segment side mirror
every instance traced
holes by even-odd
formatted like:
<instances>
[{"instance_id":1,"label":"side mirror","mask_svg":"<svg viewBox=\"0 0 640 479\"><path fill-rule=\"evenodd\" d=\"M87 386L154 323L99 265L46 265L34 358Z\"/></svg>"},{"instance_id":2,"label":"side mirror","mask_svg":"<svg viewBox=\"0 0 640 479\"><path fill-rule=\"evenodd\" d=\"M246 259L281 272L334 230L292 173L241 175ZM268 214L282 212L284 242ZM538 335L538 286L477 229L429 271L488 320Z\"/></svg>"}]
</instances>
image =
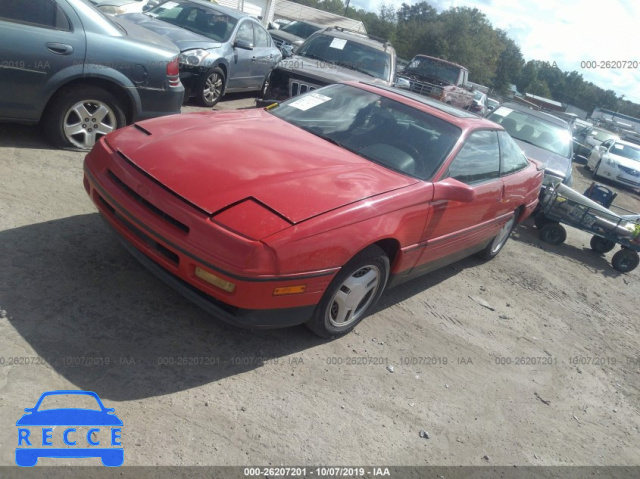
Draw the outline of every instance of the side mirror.
<instances>
[{"instance_id":1,"label":"side mirror","mask_svg":"<svg viewBox=\"0 0 640 479\"><path fill-rule=\"evenodd\" d=\"M142 12L146 12L150 10L151 10L152 6L148 4L147 4L142 7Z\"/></svg>"},{"instance_id":2,"label":"side mirror","mask_svg":"<svg viewBox=\"0 0 640 479\"><path fill-rule=\"evenodd\" d=\"M410 87L410 83L407 79L403 78L396 78L394 85L396 87L402 89L410 90L411 86Z\"/></svg>"},{"instance_id":3,"label":"side mirror","mask_svg":"<svg viewBox=\"0 0 640 479\"><path fill-rule=\"evenodd\" d=\"M470 202L474 200L475 196L475 190L471 187L453 178L447 178L434 184L434 192L433 201L449 201Z\"/></svg>"},{"instance_id":4,"label":"side mirror","mask_svg":"<svg viewBox=\"0 0 640 479\"><path fill-rule=\"evenodd\" d=\"M283 45L280 50L281 50L283 57L284 58L288 58L293 56L293 46L291 45Z\"/></svg>"},{"instance_id":5,"label":"side mirror","mask_svg":"<svg viewBox=\"0 0 640 479\"><path fill-rule=\"evenodd\" d=\"M234 44L234 48L235 47L247 50L253 50L254 47L252 43L245 40L236 40Z\"/></svg>"}]
</instances>

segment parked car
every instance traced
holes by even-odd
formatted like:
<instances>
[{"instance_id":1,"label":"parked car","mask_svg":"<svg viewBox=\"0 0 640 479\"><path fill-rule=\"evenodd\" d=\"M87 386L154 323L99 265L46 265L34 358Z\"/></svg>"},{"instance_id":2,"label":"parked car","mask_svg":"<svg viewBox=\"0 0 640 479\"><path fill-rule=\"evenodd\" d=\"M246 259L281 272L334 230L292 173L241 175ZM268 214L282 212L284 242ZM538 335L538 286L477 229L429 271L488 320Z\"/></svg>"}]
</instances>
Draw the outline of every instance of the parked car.
<instances>
[{"instance_id":1,"label":"parked car","mask_svg":"<svg viewBox=\"0 0 640 479\"><path fill-rule=\"evenodd\" d=\"M277 47L280 48L289 46L293 49L298 47L312 34L324 28L323 27L313 23L297 20L296 20L282 26L277 29L269 29L268 31Z\"/></svg>"},{"instance_id":2,"label":"parked car","mask_svg":"<svg viewBox=\"0 0 640 479\"><path fill-rule=\"evenodd\" d=\"M593 149L609 139L619 139L619 135L599 127L592 126L588 126L579 131L574 137L574 149L576 158L580 157L588 159L590 156Z\"/></svg>"},{"instance_id":3,"label":"parked car","mask_svg":"<svg viewBox=\"0 0 640 479\"><path fill-rule=\"evenodd\" d=\"M612 181L637 188L640 188L640 145L627 141L611 138L593 149L585 167L587 169L593 169L593 175L594 179L600 176L608 179Z\"/></svg>"},{"instance_id":4,"label":"parked car","mask_svg":"<svg viewBox=\"0 0 640 479\"><path fill-rule=\"evenodd\" d=\"M145 12L123 15L127 19L154 32L162 34L173 41L180 49L180 78L187 91L186 98L194 97L202 106L213 107L226 93L252 91L260 90L264 83L266 76L282 57L280 50L276 47L266 29L255 19L239 11L198 0L176 0L163 3Z\"/></svg>"},{"instance_id":5,"label":"parked car","mask_svg":"<svg viewBox=\"0 0 640 479\"><path fill-rule=\"evenodd\" d=\"M398 77L406 81L406 88L412 91L467 110L473 105L476 91L468 81L468 71L466 67L441 59L421 54L415 56Z\"/></svg>"},{"instance_id":6,"label":"parked car","mask_svg":"<svg viewBox=\"0 0 640 479\"><path fill-rule=\"evenodd\" d=\"M136 257L168 283L205 308L233 324L252 328L289 326L305 322L315 333L325 337L347 333L368 313L386 288L476 252L488 260L500 252L516 224L535 209L543 176L542 165L528 159L501 126L470 113L407 92L355 82L333 85L296 97L270 108L191 114L144 122L112 134L99 142L85 160L85 186L96 207Z\"/></svg>"},{"instance_id":7,"label":"parked car","mask_svg":"<svg viewBox=\"0 0 640 479\"><path fill-rule=\"evenodd\" d=\"M474 91L474 98L469 110L481 116L485 115L487 111L487 95L479 90Z\"/></svg>"},{"instance_id":8,"label":"parked car","mask_svg":"<svg viewBox=\"0 0 640 479\"><path fill-rule=\"evenodd\" d=\"M573 155L571 129L567 122L550 114L532 109L516 103L509 102L503 104L486 118L501 125L513 138L528 157L535 159L545 165L545 174L560 179L566 186L571 186L573 181L572 170L572 159Z\"/></svg>"},{"instance_id":9,"label":"parked car","mask_svg":"<svg viewBox=\"0 0 640 479\"><path fill-rule=\"evenodd\" d=\"M258 105L265 105L282 100L334 83L345 81L364 81L384 85L392 85L395 79L396 65L396 53L390 43L370 35L354 32L337 27L330 27L313 34L296 50L294 54L283 59L271 73L265 83L261 96L257 101Z\"/></svg>"},{"instance_id":10,"label":"parked car","mask_svg":"<svg viewBox=\"0 0 640 479\"><path fill-rule=\"evenodd\" d=\"M41 123L46 136L57 146L90 149L98 138L126 124L142 119L180 112L184 89L179 80L178 61L179 50L167 39L139 28L124 19L108 17L83 0L30 0L28 9L23 2L0 2L0 114L0 120L32 124Z\"/></svg>"},{"instance_id":11,"label":"parked car","mask_svg":"<svg viewBox=\"0 0 640 479\"><path fill-rule=\"evenodd\" d=\"M487 98L487 110L486 114L487 114L495 110L500 104L500 102L498 100L490 98Z\"/></svg>"}]
</instances>

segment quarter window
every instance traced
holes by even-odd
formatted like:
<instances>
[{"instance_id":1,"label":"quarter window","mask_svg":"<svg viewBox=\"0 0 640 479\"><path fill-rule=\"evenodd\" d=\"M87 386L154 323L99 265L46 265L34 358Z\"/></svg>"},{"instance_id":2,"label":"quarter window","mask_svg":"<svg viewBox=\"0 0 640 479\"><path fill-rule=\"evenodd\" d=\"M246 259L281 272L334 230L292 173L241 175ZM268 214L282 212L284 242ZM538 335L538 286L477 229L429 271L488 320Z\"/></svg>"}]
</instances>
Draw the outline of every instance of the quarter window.
<instances>
[{"instance_id":1,"label":"quarter window","mask_svg":"<svg viewBox=\"0 0 640 479\"><path fill-rule=\"evenodd\" d=\"M501 130L498 134L500 143L502 162L502 166L501 171L502 175L507 175L525 168L529 165L529 163L525 155L509 134Z\"/></svg>"},{"instance_id":2,"label":"quarter window","mask_svg":"<svg viewBox=\"0 0 640 479\"><path fill-rule=\"evenodd\" d=\"M448 176L458 180L467 184L477 183L498 178L500 169L500 155L496 131L488 130L483 130L472 133L467 140L462 148L449 166Z\"/></svg>"},{"instance_id":3,"label":"quarter window","mask_svg":"<svg viewBox=\"0 0 640 479\"><path fill-rule=\"evenodd\" d=\"M13 22L66 31L70 30L70 24L65 14L56 3L51 0L0 0L0 19Z\"/></svg>"}]
</instances>

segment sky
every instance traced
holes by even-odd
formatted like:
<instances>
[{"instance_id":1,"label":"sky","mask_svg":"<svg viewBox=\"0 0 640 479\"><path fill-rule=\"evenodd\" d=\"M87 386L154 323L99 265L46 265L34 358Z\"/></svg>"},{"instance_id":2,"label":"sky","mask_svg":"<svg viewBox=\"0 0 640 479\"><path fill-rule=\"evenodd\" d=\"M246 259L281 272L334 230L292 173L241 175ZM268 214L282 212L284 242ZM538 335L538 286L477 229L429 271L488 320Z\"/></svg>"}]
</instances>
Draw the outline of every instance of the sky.
<instances>
[{"instance_id":1,"label":"sky","mask_svg":"<svg viewBox=\"0 0 640 479\"><path fill-rule=\"evenodd\" d=\"M467 7L476 8L484 13L495 28L502 28L518 44L526 61L533 59L554 62L563 71L577 71L587 80L606 90L610 89L630 101L640 104L640 10L640 3L636 0L537 0L531 1L511 0L426 0L440 12L451 7ZM376 12L383 3L398 8L404 3L415 4L418 0L350 0L350 6ZM635 62L635 68L600 68L600 63L606 61ZM586 68L585 61L596 62L597 68Z\"/></svg>"}]
</instances>

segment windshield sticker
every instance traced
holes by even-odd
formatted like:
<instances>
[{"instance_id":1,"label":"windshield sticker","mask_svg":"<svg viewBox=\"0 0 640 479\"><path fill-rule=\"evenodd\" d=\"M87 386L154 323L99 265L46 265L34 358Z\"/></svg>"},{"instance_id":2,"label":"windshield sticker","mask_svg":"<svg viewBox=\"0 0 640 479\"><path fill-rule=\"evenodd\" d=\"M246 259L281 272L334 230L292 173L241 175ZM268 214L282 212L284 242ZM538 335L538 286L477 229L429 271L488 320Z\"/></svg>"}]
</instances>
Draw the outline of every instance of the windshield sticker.
<instances>
[{"instance_id":1,"label":"windshield sticker","mask_svg":"<svg viewBox=\"0 0 640 479\"><path fill-rule=\"evenodd\" d=\"M347 42L347 39L334 38L329 46L329 47L341 50L343 50Z\"/></svg>"},{"instance_id":2,"label":"windshield sticker","mask_svg":"<svg viewBox=\"0 0 640 479\"><path fill-rule=\"evenodd\" d=\"M179 5L177 2L170 1L165 3L162 6L165 10L173 8Z\"/></svg>"},{"instance_id":3,"label":"windshield sticker","mask_svg":"<svg viewBox=\"0 0 640 479\"><path fill-rule=\"evenodd\" d=\"M505 107L499 107L494 113L500 116L506 117L507 116L511 113L513 112L513 110L509 108Z\"/></svg>"},{"instance_id":4,"label":"windshield sticker","mask_svg":"<svg viewBox=\"0 0 640 479\"><path fill-rule=\"evenodd\" d=\"M624 147L624 145L618 144L614 144L613 146L615 149L622 150Z\"/></svg>"},{"instance_id":5,"label":"windshield sticker","mask_svg":"<svg viewBox=\"0 0 640 479\"><path fill-rule=\"evenodd\" d=\"M309 109L331 100L331 98L321 94L315 93L311 93L300 99L293 102L288 105L303 111L307 111Z\"/></svg>"}]
</instances>

